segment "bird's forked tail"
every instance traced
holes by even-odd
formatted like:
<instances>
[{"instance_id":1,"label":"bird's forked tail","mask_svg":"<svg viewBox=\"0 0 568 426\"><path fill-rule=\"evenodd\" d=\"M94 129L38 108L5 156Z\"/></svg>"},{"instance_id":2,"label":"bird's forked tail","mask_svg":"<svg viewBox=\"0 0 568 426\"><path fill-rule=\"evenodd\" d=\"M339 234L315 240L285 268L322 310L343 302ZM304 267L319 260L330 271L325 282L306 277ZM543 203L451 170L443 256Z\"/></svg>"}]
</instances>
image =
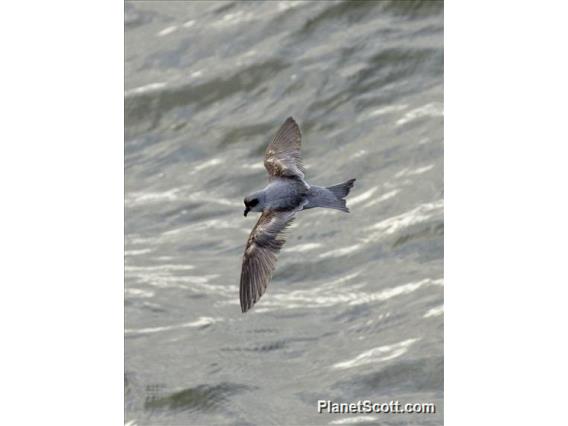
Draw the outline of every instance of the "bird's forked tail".
<instances>
[{"instance_id":1,"label":"bird's forked tail","mask_svg":"<svg viewBox=\"0 0 568 426\"><path fill-rule=\"evenodd\" d=\"M346 202L345 198L349 193L356 179L350 179L342 183L332 186L326 188L314 186L311 187L308 197L308 204L303 208L307 209L317 207L330 208L340 210L345 212L349 212L349 210L346 206Z\"/></svg>"},{"instance_id":2,"label":"bird's forked tail","mask_svg":"<svg viewBox=\"0 0 568 426\"><path fill-rule=\"evenodd\" d=\"M329 190L338 198L341 199L346 197L349 193L353 186L356 179L353 178L353 179L346 180L348 181L326 188Z\"/></svg>"}]
</instances>

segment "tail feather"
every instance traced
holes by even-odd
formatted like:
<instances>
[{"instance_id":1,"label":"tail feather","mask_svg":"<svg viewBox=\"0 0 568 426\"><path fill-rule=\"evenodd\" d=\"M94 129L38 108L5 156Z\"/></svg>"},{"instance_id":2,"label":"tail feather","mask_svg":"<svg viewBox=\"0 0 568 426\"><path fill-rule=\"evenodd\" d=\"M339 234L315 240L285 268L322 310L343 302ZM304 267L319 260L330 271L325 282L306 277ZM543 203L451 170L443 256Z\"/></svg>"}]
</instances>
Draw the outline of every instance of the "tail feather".
<instances>
[{"instance_id":1,"label":"tail feather","mask_svg":"<svg viewBox=\"0 0 568 426\"><path fill-rule=\"evenodd\" d=\"M353 178L353 179L346 180L348 181L326 188L329 190L338 198L345 198L349 193L353 186L356 179Z\"/></svg>"},{"instance_id":2,"label":"tail feather","mask_svg":"<svg viewBox=\"0 0 568 426\"><path fill-rule=\"evenodd\" d=\"M349 213L349 210L346 206L346 200L344 199L349 193L356 179L351 179L347 181L327 188L312 186L308 198L308 202L304 209L319 207L330 208L335 209Z\"/></svg>"}]
</instances>

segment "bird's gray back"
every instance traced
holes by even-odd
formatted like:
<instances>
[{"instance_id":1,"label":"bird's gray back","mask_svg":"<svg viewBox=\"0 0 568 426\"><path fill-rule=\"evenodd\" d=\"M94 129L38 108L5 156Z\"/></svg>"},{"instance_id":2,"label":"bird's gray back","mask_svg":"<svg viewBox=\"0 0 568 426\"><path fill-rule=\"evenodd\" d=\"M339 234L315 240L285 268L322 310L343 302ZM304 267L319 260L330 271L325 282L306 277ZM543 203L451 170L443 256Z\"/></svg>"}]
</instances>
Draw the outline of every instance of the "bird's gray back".
<instances>
[{"instance_id":1,"label":"bird's gray back","mask_svg":"<svg viewBox=\"0 0 568 426\"><path fill-rule=\"evenodd\" d=\"M304 183L297 179L285 178L276 178L271 181L265 189L266 197L266 209L283 210L295 209L304 201L307 191Z\"/></svg>"}]
</instances>

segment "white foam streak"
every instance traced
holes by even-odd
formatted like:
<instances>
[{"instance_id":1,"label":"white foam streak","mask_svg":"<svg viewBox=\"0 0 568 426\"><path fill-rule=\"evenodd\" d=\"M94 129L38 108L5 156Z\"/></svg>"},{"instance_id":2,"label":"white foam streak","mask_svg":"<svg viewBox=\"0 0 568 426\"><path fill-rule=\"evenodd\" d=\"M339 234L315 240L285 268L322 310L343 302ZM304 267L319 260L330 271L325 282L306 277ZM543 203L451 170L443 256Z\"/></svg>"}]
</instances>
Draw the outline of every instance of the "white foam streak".
<instances>
[{"instance_id":1,"label":"white foam streak","mask_svg":"<svg viewBox=\"0 0 568 426\"><path fill-rule=\"evenodd\" d=\"M125 203L130 205L135 204L144 204L159 203L165 201L174 201L179 198L177 194L180 190L177 188L162 192L136 192L127 194L125 198Z\"/></svg>"},{"instance_id":2,"label":"white foam streak","mask_svg":"<svg viewBox=\"0 0 568 426\"><path fill-rule=\"evenodd\" d=\"M241 207L243 203L239 202L233 201L219 197L212 196L209 194L202 192L191 193L187 198L187 201L195 201L211 203L229 206L237 207Z\"/></svg>"},{"instance_id":3,"label":"white foam streak","mask_svg":"<svg viewBox=\"0 0 568 426\"><path fill-rule=\"evenodd\" d=\"M378 204L396 196L400 191L399 189L394 189L371 201L362 207L367 208L373 205Z\"/></svg>"},{"instance_id":4,"label":"white foam streak","mask_svg":"<svg viewBox=\"0 0 568 426\"><path fill-rule=\"evenodd\" d=\"M399 357L408 351L409 347L420 339L412 338L394 344L377 347L364 352L352 359L347 361L337 363L332 366L333 369L345 369L357 367L364 365L373 363L374 364L384 362Z\"/></svg>"},{"instance_id":5,"label":"white foam streak","mask_svg":"<svg viewBox=\"0 0 568 426\"><path fill-rule=\"evenodd\" d=\"M279 1L278 4L278 11L280 12L293 8L297 7L306 2L304 1Z\"/></svg>"},{"instance_id":6,"label":"white foam streak","mask_svg":"<svg viewBox=\"0 0 568 426\"><path fill-rule=\"evenodd\" d=\"M438 316L443 315L443 305L431 309L424 314L423 318L434 317Z\"/></svg>"},{"instance_id":7,"label":"white foam streak","mask_svg":"<svg viewBox=\"0 0 568 426\"><path fill-rule=\"evenodd\" d=\"M190 270L196 268L192 265L178 264L162 264L164 265L146 266L125 266L125 273L132 272L145 272L147 273L154 272L181 271Z\"/></svg>"},{"instance_id":8,"label":"white foam streak","mask_svg":"<svg viewBox=\"0 0 568 426\"><path fill-rule=\"evenodd\" d=\"M176 329L187 328L196 328L201 327L212 324L223 320L221 318L205 317L199 317L198 319L192 322L167 326L145 328L139 329L125 329L125 334L148 334Z\"/></svg>"},{"instance_id":9,"label":"white foam streak","mask_svg":"<svg viewBox=\"0 0 568 426\"><path fill-rule=\"evenodd\" d=\"M133 297L145 298L149 298L153 297L155 293L153 291L134 288L126 288L125 291L125 295Z\"/></svg>"},{"instance_id":10,"label":"white foam streak","mask_svg":"<svg viewBox=\"0 0 568 426\"><path fill-rule=\"evenodd\" d=\"M365 150L360 150L358 151L349 158L353 159L358 158L363 156L367 154L367 151Z\"/></svg>"},{"instance_id":11,"label":"white foam streak","mask_svg":"<svg viewBox=\"0 0 568 426\"><path fill-rule=\"evenodd\" d=\"M402 105L390 105L371 111L368 115L369 118L387 114L401 111L407 108L409 106L405 104L400 104Z\"/></svg>"},{"instance_id":12,"label":"white foam streak","mask_svg":"<svg viewBox=\"0 0 568 426\"><path fill-rule=\"evenodd\" d=\"M322 246L322 244L320 243L305 243L307 244L303 244L297 245L293 247L286 248L282 251L287 252L297 252L301 253L313 250L318 248Z\"/></svg>"},{"instance_id":13,"label":"white foam streak","mask_svg":"<svg viewBox=\"0 0 568 426\"><path fill-rule=\"evenodd\" d=\"M125 256L136 256L148 253L152 251L151 249L140 249L138 250L125 250Z\"/></svg>"},{"instance_id":14,"label":"white foam streak","mask_svg":"<svg viewBox=\"0 0 568 426\"><path fill-rule=\"evenodd\" d=\"M222 198L215 194L208 193L204 191L195 191L191 185L179 187L173 188L160 192L131 192L126 194L125 199L125 205L161 203L171 201L175 201L188 202L197 201L201 203L211 203L230 206L241 206L241 202L234 201ZM213 167L224 162L220 159L212 159L197 166L193 169L192 173L196 173L206 168Z\"/></svg>"},{"instance_id":15,"label":"white foam streak","mask_svg":"<svg viewBox=\"0 0 568 426\"><path fill-rule=\"evenodd\" d=\"M177 24L173 26L170 26L165 28L156 34L158 37L162 37L172 33L176 31L178 28Z\"/></svg>"},{"instance_id":16,"label":"white foam streak","mask_svg":"<svg viewBox=\"0 0 568 426\"><path fill-rule=\"evenodd\" d=\"M243 168L253 170L260 170L264 169L264 164L261 162L254 162L256 163L248 164L244 165Z\"/></svg>"},{"instance_id":17,"label":"white foam streak","mask_svg":"<svg viewBox=\"0 0 568 426\"><path fill-rule=\"evenodd\" d=\"M439 284L439 280L424 279L424 280L409 283L377 292L368 294L360 294L358 298L349 302L349 305L356 305L375 302L378 301L384 301L398 296L410 294L411 293L426 285L434 285Z\"/></svg>"},{"instance_id":18,"label":"white foam streak","mask_svg":"<svg viewBox=\"0 0 568 426\"><path fill-rule=\"evenodd\" d=\"M425 117L434 117L443 116L443 109L442 104L437 102L433 102L407 112L401 119L397 120L396 125L399 126L403 125L418 118Z\"/></svg>"},{"instance_id":19,"label":"white foam streak","mask_svg":"<svg viewBox=\"0 0 568 426\"><path fill-rule=\"evenodd\" d=\"M141 86L125 91L125 97L131 96L132 95L141 94L154 91L157 91L167 86L167 83L163 82L157 82L153 83L150 83L146 85Z\"/></svg>"},{"instance_id":20,"label":"white foam streak","mask_svg":"<svg viewBox=\"0 0 568 426\"><path fill-rule=\"evenodd\" d=\"M428 220L443 213L443 200L438 200L434 202L422 204L411 210L396 216L391 217L373 225L368 229L381 231L384 234L392 234L402 229Z\"/></svg>"},{"instance_id":21,"label":"white foam streak","mask_svg":"<svg viewBox=\"0 0 568 426\"><path fill-rule=\"evenodd\" d=\"M320 253L319 258L336 257L340 257L354 252L361 248L363 246L360 244L357 244L350 246L332 250L321 254Z\"/></svg>"},{"instance_id":22,"label":"white foam streak","mask_svg":"<svg viewBox=\"0 0 568 426\"><path fill-rule=\"evenodd\" d=\"M240 228L235 219L231 221L220 219L210 219L185 226L168 231L164 232L161 236L168 236L191 232L201 231L209 229L235 229ZM240 216L239 219L243 219Z\"/></svg>"},{"instance_id":23,"label":"white foam streak","mask_svg":"<svg viewBox=\"0 0 568 426\"><path fill-rule=\"evenodd\" d=\"M155 287L164 288L195 288L198 286L205 289L205 285L211 280L220 276L216 274L197 276L184 275L179 277L175 276L155 274L143 274L137 276L142 282ZM227 287L223 285L223 291L227 291ZM211 286L214 287L222 287L220 286Z\"/></svg>"},{"instance_id":24,"label":"white foam streak","mask_svg":"<svg viewBox=\"0 0 568 426\"><path fill-rule=\"evenodd\" d=\"M217 27L221 27L249 21L255 18L255 13L249 13L242 11L237 11L237 12L225 14L222 19L212 24Z\"/></svg>"},{"instance_id":25,"label":"white foam streak","mask_svg":"<svg viewBox=\"0 0 568 426\"><path fill-rule=\"evenodd\" d=\"M143 274L136 277L140 283L159 288L178 288L200 294L212 294L220 297L234 299L234 295L238 293L238 285L224 285L212 284L211 281L220 277L220 275L216 274L196 276L187 275L179 276L172 276L168 274Z\"/></svg>"},{"instance_id":26,"label":"white foam streak","mask_svg":"<svg viewBox=\"0 0 568 426\"><path fill-rule=\"evenodd\" d=\"M202 163L198 165L193 168L193 172L198 172L204 169L218 165L224 162L220 159L218 158L214 158L210 160Z\"/></svg>"},{"instance_id":27,"label":"white foam streak","mask_svg":"<svg viewBox=\"0 0 568 426\"><path fill-rule=\"evenodd\" d=\"M374 187L370 189L361 194L351 198L348 198L348 203L349 207L358 204L367 200L372 197L372 195L379 189L378 187Z\"/></svg>"},{"instance_id":28,"label":"white foam streak","mask_svg":"<svg viewBox=\"0 0 568 426\"><path fill-rule=\"evenodd\" d=\"M395 175L395 178L405 177L410 176L419 175L424 173L434 168L434 164L431 164L426 166L412 170L410 170L406 168L402 170Z\"/></svg>"},{"instance_id":29,"label":"white foam streak","mask_svg":"<svg viewBox=\"0 0 568 426\"><path fill-rule=\"evenodd\" d=\"M321 286L320 287L321 290L324 290L328 291L328 290L342 285L347 282L351 281L362 273L362 271L358 271L344 276L332 281L325 283Z\"/></svg>"},{"instance_id":30,"label":"white foam streak","mask_svg":"<svg viewBox=\"0 0 568 426\"><path fill-rule=\"evenodd\" d=\"M365 282L352 283L346 286L346 284L352 281L360 275L359 271L330 282L305 290L290 291L285 293L273 293L270 298L263 300L263 309L275 308L280 309L313 308L330 307L338 305L346 305L353 306L377 302L382 302L400 296L407 295L423 287L433 285L442 285L444 280L427 278L416 282L412 282L370 293L360 290L368 284Z\"/></svg>"}]
</instances>

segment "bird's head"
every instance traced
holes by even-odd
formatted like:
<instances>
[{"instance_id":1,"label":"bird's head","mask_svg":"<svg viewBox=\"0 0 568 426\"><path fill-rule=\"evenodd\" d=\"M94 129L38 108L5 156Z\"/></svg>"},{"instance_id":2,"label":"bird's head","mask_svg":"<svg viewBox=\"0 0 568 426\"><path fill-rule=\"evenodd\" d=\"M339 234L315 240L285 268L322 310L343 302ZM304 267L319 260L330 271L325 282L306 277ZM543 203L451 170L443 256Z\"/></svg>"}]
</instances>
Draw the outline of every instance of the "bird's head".
<instances>
[{"instance_id":1,"label":"bird's head","mask_svg":"<svg viewBox=\"0 0 568 426\"><path fill-rule=\"evenodd\" d=\"M262 211L262 206L261 199L262 197L258 194L254 194L246 197L245 196L244 203L245 205L244 216L247 216L248 212L252 211L253 212L258 212Z\"/></svg>"}]
</instances>

